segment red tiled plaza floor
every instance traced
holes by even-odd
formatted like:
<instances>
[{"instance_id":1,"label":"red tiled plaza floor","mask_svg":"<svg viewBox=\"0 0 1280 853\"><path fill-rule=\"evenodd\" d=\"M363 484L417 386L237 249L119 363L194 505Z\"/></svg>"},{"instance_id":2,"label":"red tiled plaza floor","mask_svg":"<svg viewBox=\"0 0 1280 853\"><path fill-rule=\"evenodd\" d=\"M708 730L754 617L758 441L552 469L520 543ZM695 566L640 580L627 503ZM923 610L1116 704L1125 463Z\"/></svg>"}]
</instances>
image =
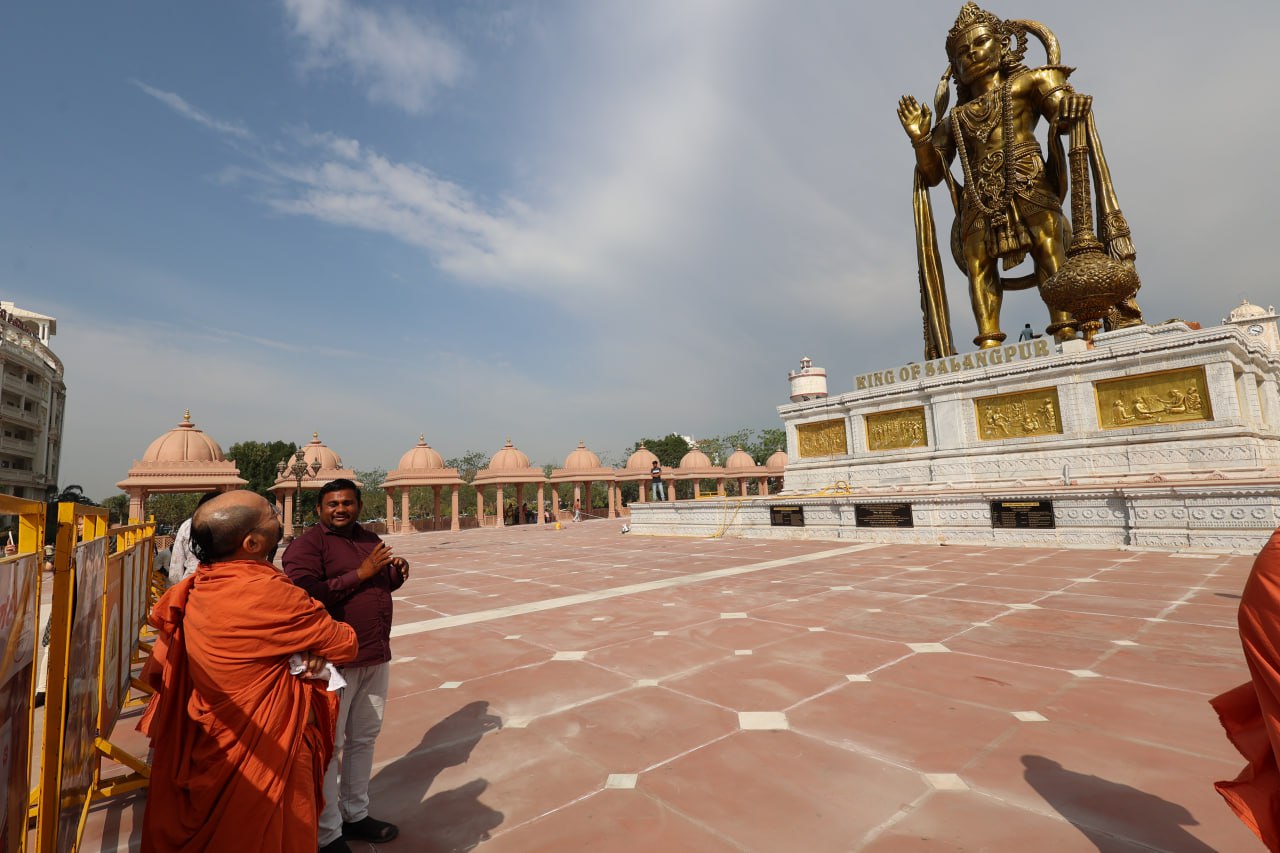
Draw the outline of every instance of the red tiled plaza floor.
<instances>
[{"instance_id":1,"label":"red tiled plaza floor","mask_svg":"<svg viewBox=\"0 0 1280 853\"><path fill-rule=\"evenodd\" d=\"M1235 610L1251 557L1130 552L637 537L603 520L559 530L536 527L388 537L415 572L396 598L391 692L372 785L374 815L400 824L402 837L382 849L407 851L780 853L962 851L1246 851L1263 849L1213 791L1212 781L1234 777L1244 763L1227 742L1206 700L1247 678L1234 626ZM86 828L84 849L136 849L144 794L98 803Z\"/></svg>"}]
</instances>

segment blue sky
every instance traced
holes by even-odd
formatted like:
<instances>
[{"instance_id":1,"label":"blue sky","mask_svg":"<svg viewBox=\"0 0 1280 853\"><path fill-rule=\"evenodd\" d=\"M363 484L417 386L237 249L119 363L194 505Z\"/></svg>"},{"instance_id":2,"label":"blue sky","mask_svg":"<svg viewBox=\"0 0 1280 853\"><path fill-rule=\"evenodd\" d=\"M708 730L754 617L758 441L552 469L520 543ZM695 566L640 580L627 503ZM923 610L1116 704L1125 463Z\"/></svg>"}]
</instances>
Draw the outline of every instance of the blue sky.
<instances>
[{"instance_id":1,"label":"blue sky","mask_svg":"<svg viewBox=\"0 0 1280 853\"><path fill-rule=\"evenodd\" d=\"M893 113L901 93L928 100L945 63L943 42L960 3L735 2L376 3L345 0L216 3L18 4L6 9L0 34L5 119L0 150L0 294L57 320L69 394L62 477L104 498L154 437L179 421L184 409L225 447L244 439L305 441L314 429L355 468L392 467L421 432L446 456L498 449L509 435L537 463L559 464L578 442L615 456L640 435L709 434L777 425L775 407L787 399L786 373L806 354L830 372L832 392L850 389L854 375L919 359L919 321L910 203L911 149ZM1276 303L1273 255L1276 113L1267 84L1280 18L1273 4L1241 2L1212 7L1146 2L1036 3L995 5L997 14L1042 20L1058 34L1077 89L1091 93L1123 208L1133 226L1148 320L1182 317L1213 325L1243 298ZM1044 324L1044 309L1032 293L1006 299L1005 330ZM962 276L947 265L956 339L973 335Z\"/></svg>"}]
</instances>

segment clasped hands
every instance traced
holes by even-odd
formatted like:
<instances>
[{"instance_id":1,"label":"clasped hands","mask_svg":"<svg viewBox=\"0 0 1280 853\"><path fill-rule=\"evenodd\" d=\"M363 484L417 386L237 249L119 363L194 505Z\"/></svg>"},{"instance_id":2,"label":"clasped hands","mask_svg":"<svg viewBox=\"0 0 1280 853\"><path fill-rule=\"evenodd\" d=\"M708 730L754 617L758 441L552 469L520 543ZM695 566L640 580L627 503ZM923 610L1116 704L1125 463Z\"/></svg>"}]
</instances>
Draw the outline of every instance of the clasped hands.
<instances>
[{"instance_id":1,"label":"clasped hands","mask_svg":"<svg viewBox=\"0 0 1280 853\"><path fill-rule=\"evenodd\" d=\"M409 573L409 567L407 562L404 558L394 556L391 548L384 542L380 542L366 558L357 569L357 575L362 580L367 580L371 578L385 567L391 566L400 573L402 580L407 580Z\"/></svg>"}]
</instances>

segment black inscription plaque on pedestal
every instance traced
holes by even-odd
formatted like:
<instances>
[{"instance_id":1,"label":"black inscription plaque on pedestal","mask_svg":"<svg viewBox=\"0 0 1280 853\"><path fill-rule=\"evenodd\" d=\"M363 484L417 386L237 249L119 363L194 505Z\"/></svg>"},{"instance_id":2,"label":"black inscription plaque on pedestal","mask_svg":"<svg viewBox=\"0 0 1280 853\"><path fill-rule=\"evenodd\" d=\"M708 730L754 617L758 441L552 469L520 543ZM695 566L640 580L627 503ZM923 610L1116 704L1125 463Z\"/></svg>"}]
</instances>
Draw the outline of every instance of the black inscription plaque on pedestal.
<instances>
[{"instance_id":1,"label":"black inscription plaque on pedestal","mask_svg":"<svg viewBox=\"0 0 1280 853\"><path fill-rule=\"evenodd\" d=\"M910 528L914 527L912 511L912 505L908 503L879 503L877 504L861 504L855 505L856 525L862 527L881 527Z\"/></svg>"},{"instance_id":2,"label":"black inscription plaque on pedestal","mask_svg":"<svg viewBox=\"0 0 1280 853\"><path fill-rule=\"evenodd\" d=\"M770 520L771 526L788 526L801 527L805 526L803 506L770 506Z\"/></svg>"},{"instance_id":3,"label":"black inscription plaque on pedestal","mask_svg":"<svg viewBox=\"0 0 1280 853\"><path fill-rule=\"evenodd\" d=\"M1053 502L1048 500L1028 501L1008 500L1010 501L992 501L990 507L993 529L1048 529L1055 528Z\"/></svg>"}]
</instances>

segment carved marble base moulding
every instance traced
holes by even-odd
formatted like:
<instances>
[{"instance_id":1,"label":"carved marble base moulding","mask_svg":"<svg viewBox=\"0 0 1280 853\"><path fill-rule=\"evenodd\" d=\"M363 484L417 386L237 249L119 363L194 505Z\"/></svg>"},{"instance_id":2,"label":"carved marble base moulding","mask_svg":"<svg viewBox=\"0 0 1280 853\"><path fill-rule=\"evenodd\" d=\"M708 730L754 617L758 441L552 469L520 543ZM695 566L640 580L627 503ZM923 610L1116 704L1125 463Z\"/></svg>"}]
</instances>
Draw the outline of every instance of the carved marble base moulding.
<instances>
[{"instance_id":1,"label":"carved marble base moulding","mask_svg":"<svg viewBox=\"0 0 1280 853\"><path fill-rule=\"evenodd\" d=\"M984 491L943 495L904 490L890 497L865 495L788 500L788 507L803 506L805 527L772 527L768 509L779 500L709 501L632 505L630 528L634 535L719 535L748 538L800 538L868 541L908 544L964 543L1006 546L1132 547L1153 550L1191 550L1256 552L1280 523L1280 488L1263 484L1248 488L1224 486L1111 489L1072 489L998 492ZM1032 501L1053 514L1053 527L1008 528L992 525L992 504ZM863 509L880 504L911 512L911 525L866 526Z\"/></svg>"},{"instance_id":2,"label":"carved marble base moulding","mask_svg":"<svg viewBox=\"0 0 1280 853\"><path fill-rule=\"evenodd\" d=\"M789 435L785 494L803 493L835 483L924 482L978 483L1060 475L1066 466L1076 476L1201 475L1220 470L1228 476L1280 475L1280 356L1252 345L1234 326L1193 331L1181 323L1098 334L1095 348L1070 347L973 369L959 356L960 370L902 381L892 383L778 408Z\"/></svg>"}]
</instances>

